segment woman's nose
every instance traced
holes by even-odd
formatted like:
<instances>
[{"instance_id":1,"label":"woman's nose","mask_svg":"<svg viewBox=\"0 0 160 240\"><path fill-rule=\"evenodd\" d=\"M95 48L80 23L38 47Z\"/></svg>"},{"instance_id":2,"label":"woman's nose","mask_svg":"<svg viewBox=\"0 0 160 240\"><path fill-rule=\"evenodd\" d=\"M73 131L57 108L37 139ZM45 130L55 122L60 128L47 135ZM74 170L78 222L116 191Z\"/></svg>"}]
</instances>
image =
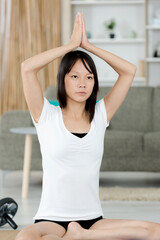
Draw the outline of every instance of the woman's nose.
<instances>
[{"instance_id":1,"label":"woman's nose","mask_svg":"<svg viewBox=\"0 0 160 240\"><path fill-rule=\"evenodd\" d=\"M79 86L85 86L85 80L84 79L80 79L79 84Z\"/></svg>"}]
</instances>

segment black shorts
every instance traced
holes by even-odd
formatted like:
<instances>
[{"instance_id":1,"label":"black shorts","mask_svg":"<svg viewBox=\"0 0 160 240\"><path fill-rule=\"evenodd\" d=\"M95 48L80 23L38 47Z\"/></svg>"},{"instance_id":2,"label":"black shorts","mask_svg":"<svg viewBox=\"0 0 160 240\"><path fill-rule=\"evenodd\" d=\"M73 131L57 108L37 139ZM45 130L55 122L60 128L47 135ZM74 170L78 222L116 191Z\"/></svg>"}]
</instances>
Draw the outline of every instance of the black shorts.
<instances>
[{"instance_id":1,"label":"black shorts","mask_svg":"<svg viewBox=\"0 0 160 240\"><path fill-rule=\"evenodd\" d=\"M83 228L88 229L96 222L101 219L103 219L103 218L101 215L100 217L93 219L87 220L83 220L73 221L79 223ZM42 219L38 219L33 222L36 223L43 221L55 222L55 223L59 224L65 228L67 232L68 223L69 224L70 222L74 222L72 221L57 221Z\"/></svg>"}]
</instances>

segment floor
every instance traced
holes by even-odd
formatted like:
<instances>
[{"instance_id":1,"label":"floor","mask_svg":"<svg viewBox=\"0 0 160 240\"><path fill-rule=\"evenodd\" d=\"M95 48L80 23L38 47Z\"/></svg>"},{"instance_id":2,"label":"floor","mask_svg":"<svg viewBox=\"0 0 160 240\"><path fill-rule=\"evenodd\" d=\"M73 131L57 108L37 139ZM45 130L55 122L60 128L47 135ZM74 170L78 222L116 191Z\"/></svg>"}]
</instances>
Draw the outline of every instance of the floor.
<instances>
[{"instance_id":1,"label":"floor","mask_svg":"<svg viewBox=\"0 0 160 240\"><path fill-rule=\"evenodd\" d=\"M10 172L6 175L5 182L5 188L0 190L0 199L4 198L9 197L13 198L18 204L18 210L16 216L13 218L18 226L18 230L20 230L26 226L33 223L32 219L38 209L41 193L42 172L31 172L30 177L29 195L27 199L21 199L21 191L22 183L21 185L22 177L22 171L17 171L13 172ZM122 201L102 201L102 207L104 212L105 218L112 219L133 219L149 221L156 222L160 223L160 202L156 202ZM108 186L141 187L147 187L151 186L158 187L160 186L160 173L149 173L113 172L100 173L100 186ZM11 230L11 227L7 224L3 225L5 226L0 227L0 230Z\"/></svg>"}]
</instances>

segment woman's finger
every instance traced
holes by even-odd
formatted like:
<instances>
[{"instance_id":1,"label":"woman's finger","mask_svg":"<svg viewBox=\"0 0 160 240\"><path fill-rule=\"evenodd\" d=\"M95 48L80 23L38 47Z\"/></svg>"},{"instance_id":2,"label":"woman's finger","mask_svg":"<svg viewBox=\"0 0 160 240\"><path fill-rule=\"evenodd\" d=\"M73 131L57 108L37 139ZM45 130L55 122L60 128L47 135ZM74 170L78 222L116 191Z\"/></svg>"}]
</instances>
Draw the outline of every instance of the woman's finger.
<instances>
[{"instance_id":1,"label":"woman's finger","mask_svg":"<svg viewBox=\"0 0 160 240\"><path fill-rule=\"evenodd\" d=\"M74 29L76 27L79 20L79 12L76 16L74 24Z\"/></svg>"},{"instance_id":2,"label":"woman's finger","mask_svg":"<svg viewBox=\"0 0 160 240\"><path fill-rule=\"evenodd\" d=\"M85 29L85 25L83 15L83 13L81 17L82 21L82 31L84 35Z\"/></svg>"},{"instance_id":3,"label":"woman's finger","mask_svg":"<svg viewBox=\"0 0 160 240\"><path fill-rule=\"evenodd\" d=\"M85 23L84 18L82 13L82 21L83 27L82 34L81 47L85 48L87 46L88 42L88 38L87 37Z\"/></svg>"},{"instance_id":4,"label":"woman's finger","mask_svg":"<svg viewBox=\"0 0 160 240\"><path fill-rule=\"evenodd\" d=\"M86 29L84 19L83 15L82 14L83 24L83 30L86 35Z\"/></svg>"},{"instance_id":5,"label":"woman's finger","mask_svg":"<svg viewBox=\"0 0 160 240\"><path fill-rule=\"evenodd\" d=\"M77 45L78 46L80 45L82 36L82 20L81 15L79 12L76 16L73 30L71 38L71 41Z\"/></svg>"}]
</instances>

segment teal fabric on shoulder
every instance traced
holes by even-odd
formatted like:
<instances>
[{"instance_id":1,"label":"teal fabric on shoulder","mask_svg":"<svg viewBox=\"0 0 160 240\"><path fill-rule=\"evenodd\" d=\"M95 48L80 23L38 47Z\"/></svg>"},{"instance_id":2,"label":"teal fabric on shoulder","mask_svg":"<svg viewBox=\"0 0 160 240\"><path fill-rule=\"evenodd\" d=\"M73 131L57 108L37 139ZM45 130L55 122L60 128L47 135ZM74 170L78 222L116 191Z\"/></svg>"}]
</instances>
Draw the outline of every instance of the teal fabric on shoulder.
<instances>
[{"instance_id":1,"label":"teal fabric on shoulder","mask_svg":"<svg viewBox=\"0 0 160 240\"><path fill-rule=\"evenodd\" d=\"M59 102L57 101L49 100L49 103L56 106L59 106Z\"/></svg>"},{"instance_id":2,"label":"teal fabric on shoulder","mask_svg":"<svg viewBox=\"0 0 160 240\"><path fill-rule=\"evenodd\" d=\"M49 103L56 106L59 106L59 102L57 101L49 100ZM97 103L99 100L96 101L96 102Z\"/></svg>"}]
</instances>

